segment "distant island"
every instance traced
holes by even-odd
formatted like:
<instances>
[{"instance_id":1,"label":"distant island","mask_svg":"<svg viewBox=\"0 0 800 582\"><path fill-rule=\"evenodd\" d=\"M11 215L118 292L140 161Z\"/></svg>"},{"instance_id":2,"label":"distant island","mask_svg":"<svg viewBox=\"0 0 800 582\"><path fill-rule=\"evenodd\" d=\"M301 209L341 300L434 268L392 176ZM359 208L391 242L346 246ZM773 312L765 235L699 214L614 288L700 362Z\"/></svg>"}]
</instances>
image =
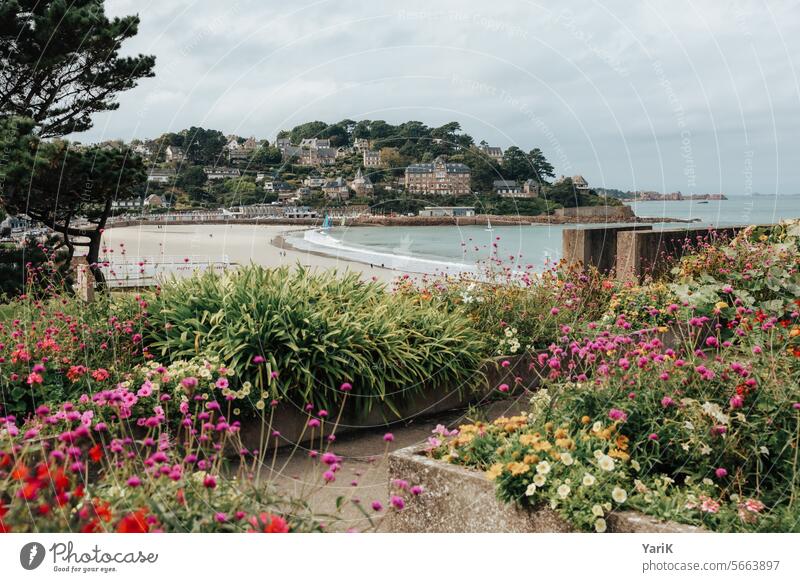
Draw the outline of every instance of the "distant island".
<instances>
[{"instance_id":1,"label":"distant island","mask_svg":"<svg viewBox=\"0 0 800 582\"><path fill-rule=\"evenodd\" d=\"M595 188L598 195L620 200L633 201L698 201L721 200L729 199L722 193L692 194L683 194L679 191L670 193L662 193L654 191L624 191L608 188Z\"/></svg>"}]
</instances>

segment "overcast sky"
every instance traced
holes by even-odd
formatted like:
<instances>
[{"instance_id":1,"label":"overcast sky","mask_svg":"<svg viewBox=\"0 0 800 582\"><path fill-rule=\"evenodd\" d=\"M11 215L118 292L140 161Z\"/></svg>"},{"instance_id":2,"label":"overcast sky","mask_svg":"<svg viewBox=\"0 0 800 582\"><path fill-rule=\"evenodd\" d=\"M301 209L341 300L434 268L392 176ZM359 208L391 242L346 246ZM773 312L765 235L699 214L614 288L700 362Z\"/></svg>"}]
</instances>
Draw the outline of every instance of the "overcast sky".
<instances>
[{"instance_id":1,"label":"overcast sky","mask_svg":"<svg viewBox=\"0 0 800 582\"><path fill-rule=\"evenodd\" d=\"M800 192L800 86L796 62L800 53L800 9L796 1L632 1L528 2L524 0L396 0L392 1L304 0L108 0L108 12L114 15L138 13L142 20L138 36L125 45L128 52L156 54L156 76L121 96L118 111L98 116L93 130L73 137L83 142L151 137L195 125L272 140L278 130L311 120L376 119L398 122L413 119L434 126L455 119L472 136L499 146L540 147L561 174L583 174L593 186L666 191L746 193Z\"/></svg>"}]
</instances>

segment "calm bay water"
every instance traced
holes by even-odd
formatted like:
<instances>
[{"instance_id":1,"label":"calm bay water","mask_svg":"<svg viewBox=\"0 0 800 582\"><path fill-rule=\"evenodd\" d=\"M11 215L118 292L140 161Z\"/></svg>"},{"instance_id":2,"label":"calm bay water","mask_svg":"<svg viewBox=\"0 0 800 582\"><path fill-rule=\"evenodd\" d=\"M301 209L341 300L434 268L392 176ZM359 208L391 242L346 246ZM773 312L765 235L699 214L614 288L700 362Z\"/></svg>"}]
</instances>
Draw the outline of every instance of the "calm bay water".
<instances>
[{"instance_id":1,"label":"calm bay water","mask_svg":"<svg viewBox=\"0 0 800 582\"><path fill-rule=\"evenodd\" d=\"M325 235L315 230L297 234L291 241L298 248L317 251L347 259L384 266L398 270L422 273L456 272L473 270L479 262L487 260L494 253L506 263L519 268L531 265L540 270L548 260L558 260L561 255L562 225L538 225L496 226L490 232L483 226L377 227L332 228ZM704 204L696 201L643 202L632 204L637 216L700 219L691 226L723 226L741 224L767 224L784 219L800 217L800 197L732 197L724 201L710 201ZM653 228L681 228L681 224L661 223Z\"/></svg>"}]
</instances>

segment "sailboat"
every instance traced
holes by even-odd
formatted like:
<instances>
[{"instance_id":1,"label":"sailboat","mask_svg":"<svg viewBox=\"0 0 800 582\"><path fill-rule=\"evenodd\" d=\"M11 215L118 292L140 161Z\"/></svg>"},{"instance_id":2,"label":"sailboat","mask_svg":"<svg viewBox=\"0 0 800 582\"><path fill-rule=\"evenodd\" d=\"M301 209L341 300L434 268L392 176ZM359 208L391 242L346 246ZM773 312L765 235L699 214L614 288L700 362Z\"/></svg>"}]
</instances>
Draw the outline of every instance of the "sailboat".
<instances>
[{"instance_id":1,"label":"sailboat","mask_svg":"<svg viewBox=\"0 0 800 582\"><path fill-rule=\"evenodd\" d=\"M321 227L320 233L324 235L327 235L327 230L331 228L332 225L331 222L330 216L326 214Z\"/></svg>"},{"instance_id":2,"label":"sailboat","mask_svg":"<svg viewBox=\"0 0 800 582\"><path fill-rule=\"evenodd\" d=\"M493 227L492 226L489 218L487 218L487 226L485 230L488 232L492 232L493 231Z\"/></svg>"}]
</instances>

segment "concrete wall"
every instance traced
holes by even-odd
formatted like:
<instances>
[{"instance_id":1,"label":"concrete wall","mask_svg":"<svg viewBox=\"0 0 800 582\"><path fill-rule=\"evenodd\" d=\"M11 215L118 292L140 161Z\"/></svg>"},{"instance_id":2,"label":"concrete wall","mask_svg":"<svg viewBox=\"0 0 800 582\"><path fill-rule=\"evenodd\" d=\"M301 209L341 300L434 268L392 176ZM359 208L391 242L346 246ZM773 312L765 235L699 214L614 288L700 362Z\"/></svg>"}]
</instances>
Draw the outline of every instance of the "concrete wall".
<instances>
[{"instance_id":1,"label":"concrete wall","mask_svg":"<svg viewBox=\"0 0 800 582\"><path fill-rule=\"evenodd\" d=\"M418 445L393 452L389 457L389 480L400 479L423 486L423 493L409 501L404 509L389 516L388 531L402 533L561 533L573 531L571 525L547 507L532 511L499 501L495 493L495 484L479 472L429 458L422 453ZM623 511L611 514L608 518L609 531L620 533L702 533L707 531L697 527L664 521L633 511Z\"/></svg>"},{"instance_id":2,"label":"concrete wall","mask_svg":"<svg viewBox=\"0 0 800 582\"><path fill-rule=\"evenodd\" d=\"M600 206L585 206L573 208L564 208L556 209L554 213L556 216L563 217L592 218L607 218L612 220L633 218L635 215L631 207L627 205L615 206L610 206L602 205Z\"/></svg>"},{"instance_id":3,"label":"concrete wall","mask_svg":"<svg viewBox=\"0 0 800 582\"><path fill-rule=\"evenodd\" d=\"M603 272L610 272L616 268L617 254L617 242L619 233L632 230L652 230L651 225L633 225L620 227L563 229L562 234L562 256L568 263L596 267Z\"/></svg>"}]
</instances>

